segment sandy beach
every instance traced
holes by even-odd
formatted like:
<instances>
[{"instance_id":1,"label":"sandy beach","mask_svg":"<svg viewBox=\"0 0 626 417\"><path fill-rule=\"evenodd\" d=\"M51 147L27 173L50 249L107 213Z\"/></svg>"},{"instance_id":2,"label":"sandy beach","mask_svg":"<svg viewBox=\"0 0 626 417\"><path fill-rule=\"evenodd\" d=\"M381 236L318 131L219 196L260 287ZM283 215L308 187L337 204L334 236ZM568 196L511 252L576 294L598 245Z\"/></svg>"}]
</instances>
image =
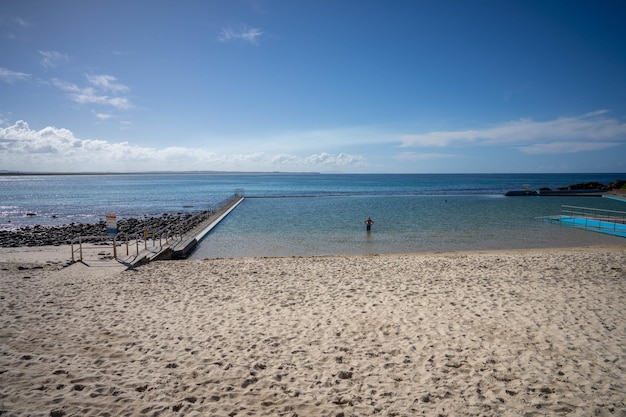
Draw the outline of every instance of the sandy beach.
<instances>
[{"instance_id":1,"label":"sandy beach","mask_svg":"<svg viewBox=\"0 0 626 417\"><path fill-rule=\"evenodd\" d=\"M626 245L619 246L538 250L363 256L224 259L156 262L129 271L112 264L63 266L71 253L62 247L0 249L0 415L8 416L466 416L626 416Z\"/></svg>"}]
</instances>

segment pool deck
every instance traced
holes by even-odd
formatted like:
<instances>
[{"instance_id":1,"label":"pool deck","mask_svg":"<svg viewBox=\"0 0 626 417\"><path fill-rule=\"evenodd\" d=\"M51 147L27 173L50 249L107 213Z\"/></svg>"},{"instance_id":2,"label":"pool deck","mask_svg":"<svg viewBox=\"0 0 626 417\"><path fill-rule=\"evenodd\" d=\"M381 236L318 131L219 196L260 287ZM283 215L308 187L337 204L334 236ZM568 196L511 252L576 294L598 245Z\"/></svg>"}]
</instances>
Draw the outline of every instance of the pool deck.
<instances>
[{"instance_id":1,"label":"pool deck","mask_svg":"<svg viewBox=\"0 0 626 417\"><path fill-rule=\"evenodd\" d=\"M626 224L616 222L579 217L573 217L560 215L558 220L560 224L564 225L607 234L620 237L626 238Z\"/></svg>"}]
</instances>

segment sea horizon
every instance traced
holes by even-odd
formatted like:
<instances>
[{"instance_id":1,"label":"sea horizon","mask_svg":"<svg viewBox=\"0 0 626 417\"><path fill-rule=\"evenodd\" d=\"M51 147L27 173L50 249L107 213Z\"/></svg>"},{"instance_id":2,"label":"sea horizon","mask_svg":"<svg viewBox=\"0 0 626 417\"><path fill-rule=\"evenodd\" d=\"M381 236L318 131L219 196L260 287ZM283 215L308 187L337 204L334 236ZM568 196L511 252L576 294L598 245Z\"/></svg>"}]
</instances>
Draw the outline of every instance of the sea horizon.
<instances>
[{"instance_id":1,"label":"sea horizon","mask_svg":"<svg viewBox=\"0 0 626 417\"><path fill-rule=\"evenodd\" d=\"M48 176L65 175L69 176L74 175L147 175L170 174L174 175L179 174L212 174L263 175L279 174L280 175L392 175L565 175L626 175L626 173L607 172L603 171L599 172L580 172L576 171L572 172L515 172L349 172L327 171L278 171L274 170L262 171L215 170L166 170L144 171L26 171L0 170L0 176Z\"/></svg>"},{"instance_id":2,"label":"sea horizon","mask_svg":"<svg viewBox=\"0 0 626 417\"><path fill-rule=\"evenodd\" d=\"M4 175L0 177L0 224L25 225L31 224L58 225L67 222L96 222L107 213L115 213L121 217L153 216L180 211L197 211L209 208L232 195L237 189L247 197L314 197L344 195L366 196L415 195L500 195L512 190L549 188L554 189L580 183L595 182L606 184L626 177L626 173L486 174L439 174L372 174L260 172L246 173L220 171L202 172L188 172L77 174L42 174Z\"/></svg>"}]
</instances>

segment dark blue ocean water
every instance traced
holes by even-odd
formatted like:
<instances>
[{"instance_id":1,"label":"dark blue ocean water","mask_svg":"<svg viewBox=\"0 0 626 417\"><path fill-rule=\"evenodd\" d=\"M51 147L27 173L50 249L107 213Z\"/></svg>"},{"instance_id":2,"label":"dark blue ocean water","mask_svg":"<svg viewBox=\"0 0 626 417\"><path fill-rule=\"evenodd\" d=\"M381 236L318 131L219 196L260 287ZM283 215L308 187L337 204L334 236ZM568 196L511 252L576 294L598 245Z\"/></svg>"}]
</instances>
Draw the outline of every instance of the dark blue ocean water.
<instances>
[{"instance_id":1,"label":"dark blue ocean water","mask_svg":"<svg viewBox=\"0 0 626 417\"><path fill-rule=\"evenodd\" d=\"M538 247L623 243L623 239L553 225L538 221L536 217L558 214L562 204L587 206L626 211L626 204L603 198L547 197L503 197L504 192L527 186L532 189L553 188L588 181L608 183L620 178L626 178L626 174L435 174L195 174L178 174L15 176L0 177L0 228L9 228L32 224L50 225L103 220L106 213L115 213L119 218L203 210L232 195L235 189L243 189L247 199L200 243L193 257L268 256L385 253L450 250ZM371 234L365 233L363 220L370 215L375 222Z\"/></svg>"}]
</instances>

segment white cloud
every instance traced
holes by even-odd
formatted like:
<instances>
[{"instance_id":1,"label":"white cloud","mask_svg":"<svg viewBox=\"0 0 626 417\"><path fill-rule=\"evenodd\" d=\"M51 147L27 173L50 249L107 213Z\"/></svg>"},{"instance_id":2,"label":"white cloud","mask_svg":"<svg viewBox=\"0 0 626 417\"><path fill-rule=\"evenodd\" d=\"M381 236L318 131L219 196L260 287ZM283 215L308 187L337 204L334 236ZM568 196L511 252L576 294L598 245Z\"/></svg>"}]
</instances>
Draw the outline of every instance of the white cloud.
<instances>
[{"instance_id":1,"label":"white cloud","mask_svg":"<svg viewBox=\"0 0 626 417\"><path fill-rule=\"evenodd\" d=\"M133 107L132 103L122 95L129 91L129 88L121 84L115 83L116 78L108 75L87 75L87 81L93 86L81 87L72 83L57 79L51 79L53 85L68 93L68 96L74 101L81 104L93 104L111 106L119 110L127 110ZM105 94L108 92L112 93L112 95Z\"/></svg>"},{"instance_id":2,"label":"white cloud","mask_svg":"<svg viewBox=\"0 0 626 417\"><path fill-rule=\"evenodd\" d=\"M395 158L401 160L408 160L412 161L417 160L423 161L424 160L432 160L452 158L458 157L460 156L456 154L438 153L431 153L409 152L404 152L396 155L395 154Z\"/></svg>"},{"instance_id":3,"label":"white cloud","mask_svg":"<svg viewBox=\"0 0 626 417\"><path fill-rule=\"evenodd\" d=\"M227 28L223 29L220 33L218 39L220 42L243 41L252 44L257 44L259 38L264 34L261 30L254 28L249 28L245 26Z\"/></svg>"},{"instance_id":4,"label":"white cloud","mask_svg":"<svg viewBox=\"0 0 626 417\"><path fill-rule=\"evenodd\" d=\"M626 142L626 124L614 119L606 117L607 110L600 110L579 116L569 117L560 117L556 119L542 122L537 122L530 119L522 119L479 130L438 131L422 134L404 135L400 137L403 147L457 147L480 146L504 146L513 147L527 153L546 153L577 152L605 149L612 146L617 146Z\"/></svg>"},{"instance_id":5,"label":"white cloud","mask_svg":"<svg viewBox=\"0 0 626 417\"><path fill-rule=\"evenodd\" d=\"M526 154L555 154L574 153L600 150L610 148L619 145L619 143L613 142L552 142L550 143L538 143L526 146L521 146L517 148Z\"/></svg>"},{"instance_id":6,"label":"white cloud","mask_svg":"<svg viewBox=\"0 0 626 417\"><path fill-rule=\"evenodd\" d=\"M21 81L29 79L32 76L29 74L23 73L9 70L5 68L0 67L0 80L6 83L11 84L17 81Z\"/></svg>"},{"instance_id":7,"label":"white cloud","mask_svg":"<svg viewBox=\"0 0 626 417\"><path fill-rule=\"evenodd\" d=\"M111 91L117 93L125 93L129 91L128 87L122 84L116 83L117 79L116 77L109 75L86 75L88 82L96 87L100 88L106 91Z\"/></svg>"},{"instance_id":8,"label":"white cloud","mask_svg":"<svg viewBox=\"0 0 626 417\"><path fill-rule=\"evenodd\" d=\"M341 153L334 155L325 152L309 156L304 159L306 165L321 166L340 166L357 165L361 165L365 163L365 158L357 155L352 155Z\"/></svg>"},{"instance_id":9,"label":"white cloud","mask_svg":"<svg viewBox=\"0 0 626 417\"><path fill-rule=\"evenodd\" d=\"M38 51L42 57L41 63L43 67L47 69L54 68L61 63L69 60L69 56L66 54L62 54L56 51Z\"/></svg>"},{"instance_id":10,"label":"white cloud","mask_svg":"<svg viewBox=\"0 0 626 417\"><path fill-rule=\"evenodd\" d=\"M313 153L321 148L327 150L353 148L364 148L369 145L376 145L392 143L397 143L397 136L381 129L377 126L369 125L367 126L330 128L326 129L292 130L262 134L263 133L255 133L248 138L240 138L241 142L246 141L247 146L253 147L278 154L286 152L302 152L307 149Z\"/></svg>"},{"instance_id":11,"label":"white cloud","mask_svg":"<svg viewBox=\"0 0 626 417\"><path fill-rule=\"evenodd\" d=\"M105 140L76 138L70 130L50 126L40 130L32 130L25 121L19 121L11 126L0 128L0 166L7 170L62 171L76 172L85 171L142 171L165 170L221 170L262 171L282 170L287 171L318 170L338 170L343 168L363 166L366 162L364 158L358 155L321 153L305 156L300 156L285 154L272 155L262 152L256 152L220 155L202 148L169 147L160 149L156 148L135 146L126 142L110 142Z\"/></svg>"},{"instance_id":12,"label":"white cloud","mask_svg":"<svg viewBox=\"0 0 626 417\"><path fill-rule=\"evenodd\" d=\"M108 120L114 117L112 114L104 113L94 113L97 118L104 121Z\"/></svg>"}]
</instances>

